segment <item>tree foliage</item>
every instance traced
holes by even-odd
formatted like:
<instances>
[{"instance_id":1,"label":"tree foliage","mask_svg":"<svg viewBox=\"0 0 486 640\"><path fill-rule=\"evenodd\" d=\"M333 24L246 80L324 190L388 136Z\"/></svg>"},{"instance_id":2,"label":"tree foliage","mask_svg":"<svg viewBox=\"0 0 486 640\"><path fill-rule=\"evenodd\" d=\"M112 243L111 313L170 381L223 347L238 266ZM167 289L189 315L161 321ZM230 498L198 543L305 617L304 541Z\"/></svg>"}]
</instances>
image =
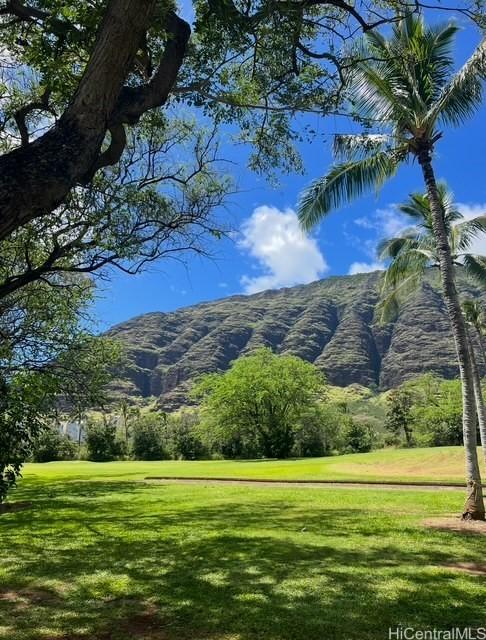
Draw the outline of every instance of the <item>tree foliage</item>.
<instances>
[{"instance_id":1,"label":"tree foliage","mask_svg":"<svg viewBox=\"0 0 486 640\"><path fill-rule=\"evenodd\" d=\"M4 205L0 218L0 239L39 217L48 216L76 190L85 188L101 170L117 166L126 151L131 154L144 127L155 133L150 117L168 111L175 102L195 108L219 124L228 122L255 151L251 165L262 170L279 165L294 167L300 163L292 144L298 136L291 118L297 111L335 112L340 106L345 75L362 52L342 46L358 32L372 33L378 26L395 21L397 7L412 13L422 4L380 0L371 12L367 2L346 3L317 0L310 3L276 3L265 0L198 0L194 2L194 33L170 0L79 0L68 2L64 0L7 0L0 9L2 61L0 83L1 106L0 141L4 154L0 159L0 194ZM470 18L480 20L482 12L476 1L461 11ZM439 9L441 4L432 0L428 5Z\"/></svg>"},{"instance_id":2,"label":"tree foliage","mask_svg":"<svg viewBox=\"0 0 486 640\"><path fill-rule=\"evenodd\" d=\"M406 202L397 208L415 224L396 237L383 239L377 248L379 258L388 263L382 283L382 301L380 305L382 318L386 320L396 315L400 303L417 288L429 269L437 270L439 265L437 242L433 230L430 203L427 194L412 193ZM454 202L453 195L444 182L438 184L438 192L444 214L444 222L454 266L460 269L472 280L484 287L486 280L486 257L471 252L475 240L482 236L486 230L486 216L482 215L466 220ZM471 312L475 305L469 307Z\"/></svg>"},{"instance_id":3,"label":"tree foliage","mask_svg":"<svg viewBox=\"0 0 486 640\"><path fill-rule=\"evenodd\" d=\"M197 410L183 409L176 413L168 414L164 429L164 438L166 450L172 459L193 460L207 457L207 450L202 440L201 434L199 413Z\"/></svg>"},{"instance_id":4,"label":"tree foliage","mask_svg":"<svg viewBox=\"0 0 486 640\"><path fill-rule=\"evenodd\" d=\"M63 460L71 460L75 458L77 454L77 447L73 440L66 435L60 432L58 427L54 425L50 425L40 431L33 443L32 460L38 463Z\"/></svg>"},{"instance_id":5,"label":"tree foliage","mask_svg":"<svg viewBox=\"0 0 486 640\"><path fill-rule=\"evenodd\" d=\"M303 193L299 205L299 218L303 227L309 229L332 210L372 189L379 190L384 183L393 176L405 161L416 160L420 168L430 204L431 220L436 246L443 293L453 333L463 387L463 432L466 460L468 491L463 517L485 519L485 513L477 451L476 414L485 426L481 430L486 441L486 415L480 385L476 384L469 340L455 283L454 263L432 160L436 147L443 134L441 126L448 125L458 126L478 110L481 104L486 74L486 41L485 37L460 70L455 72L452 48L458 27L454 23L426 25L422 16L399 12L397 21L388 36L376 31L368 32L361 46L366 57L349 74L349 110L376 131L336 137L335 150L340 161L331 168L327 175L314 181Z\"/></svg>"},{"instance_id":6,"label":"tree foliage","mask_svg":"<svg viewBox=\"0 0 486 640\"><path fill-rule=\"evenodd\" d=\"M47 426L61 404L81 408L95 405L103 402L106 382L111 378L111 368L120 361L121 353L118 345L111 340L95 337L89 333L84 313L91 299L92 290L88 282L68 283L65 287L60 279L56 288L41 282L34 283L3 300L1 304L4 313L0 315L0 385L2 390L0 402L0 502L4 499L9 488L15 484L23 463L30 455L34 441Z\"/></svg>"},{"instance_id":7,"label":"tree foliage","mask_svg":"<svg viewBox=\"0 0 486 640\"><path fill-rule=\"evenodd\" d=\"M426 25L423 18L406 13L400 14L389 38L375 30L367 33L359 45L364 59L347 73L347 94L349 111L365 125L364 133L335 136L334 151L338 161L326 175L314 181L302 194L299 206L299 214L302 225L308 230L331 211L373 189L377 190L396 173L402 163L431 153L442 136L441 125L458 125L478 110L482 100L483 82L486 75L486 40L482 41L460 71L455 74L452 47L458 27L451 22L447 24Z\"/></svg>"},{"instance_id":8,"label":"tree foliage","mask_svg":"<svg viewBox=\"0 0 486 640\"><path fill-rule=\"evenodd\" d=\"M388 407L385 424L385 428L394 436L398 439L403 435L405 437L406 443L409 447L413 445L413 431L411 423L411 419L412 397L410 392L403 388L399 388L391 391L387 398Z\"/></svg>"},{"instance_id":9,"label":"tree foliage","mask_svg":"<svg viewBox=\"0 0 486 640\"><path fill-rule=\"evenodd\" d=\"M91 420L88 425L86 432L86 442L87 456L89 460L97 462L111 461L117 458L120 452L120 447L117 441L116 425L114 421L106 420Z\"/></svg>"},{"instance_id":10,"label":"tree foliage","mask_svg":"<svg viewBox=\"0 0 486 640\"><path fill-rule=\"evenodd\" d=\"M322 375L313 365L293 356L277 356L265 347L250 355L237 359L226 373L220 374L208 374L196 386L194 394L202 399L201 414L211 432L214 442L233 440L236 454L239 447L242 453L249 448L255 452L261 451L265 457L285 458L290 455L295 442L295 434L306 413L313 410L325 390L325 383Z\"/></svg>"},{"instance_id":11,"label":"tree foliage","mask_svg":"<svg viewBox=\"0 0 486 640\"><path fill-rule=\"evenodd\" d=\"M138 460L160 460L168 457L164 447L164 435L165 415L157 413L152 413L139 416L132 424L132 445L131 449L133 457Z\"/></svg>"},{"instance_id":12,"label":"tree foliage","mask_svg":"<svg viewBox=\"0 0 486 640\"><path fill-rule=\"evenodd\" d=\"M461 385L460 380L445 380L434 374L425 374L402 385L391 393L388 398L389 405L386 426L394 434L401 436L399 441L404 442L408 446L439 446L462 445L463 441L462 428L462 408Z\"/></svg>"}]
</instances>

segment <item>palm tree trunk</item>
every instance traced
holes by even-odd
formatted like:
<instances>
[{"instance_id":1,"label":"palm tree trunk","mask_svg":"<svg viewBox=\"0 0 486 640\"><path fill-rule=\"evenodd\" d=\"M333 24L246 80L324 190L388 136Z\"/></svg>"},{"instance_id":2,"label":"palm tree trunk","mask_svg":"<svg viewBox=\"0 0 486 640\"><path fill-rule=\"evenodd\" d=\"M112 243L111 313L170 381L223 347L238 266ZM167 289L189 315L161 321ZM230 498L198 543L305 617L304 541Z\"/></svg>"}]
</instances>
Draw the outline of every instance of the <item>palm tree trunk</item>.
<instances>
[{"instance_id":1,"label":"palm tree trunk","mask_svg":"<svg viewBox=\"0 0 486 640\"><path fill-rule=\"evenodd\" d=\"M485 461L486 461L486 408L485 408L480 376L474 351L474 347L472 341L469 336L470 354L471 364L473 376L474 392L476 404L477 417L478 419L481 444Z\"/></svg>"},{"instance_id":2,"label":"palm tree trunk","mask_svg":"<svg viewBox=\"0 0 486 640\"><path fill-rule=\"evenodd\" d=\"M466 463L466 474L468 493L462 518L485 520L485 513L477 449L476 418L476 411L473 373L469 349L469 339L454 280L454 269L444 219L442 207L437 189L437 185L431 161L430 148L425 148L418 155L418 160L421 167L430 205L433 229L437 244L438 259L444 298L450 321L455 343L462 384L463 414L463 434Z\"/></svg>"},{"instance_id":3,"label":"palm tree trunk","mask_svg":"<svg viewBox=\"0 0 486 640\"><path fill-rule=\"evenodd\" d=\"M482 366L486 365L486 355L483 342L483 337L480 330L478 326L475 326L475 328L478 340L481 353L482 357Z\"/></svg>"}]
</instances>

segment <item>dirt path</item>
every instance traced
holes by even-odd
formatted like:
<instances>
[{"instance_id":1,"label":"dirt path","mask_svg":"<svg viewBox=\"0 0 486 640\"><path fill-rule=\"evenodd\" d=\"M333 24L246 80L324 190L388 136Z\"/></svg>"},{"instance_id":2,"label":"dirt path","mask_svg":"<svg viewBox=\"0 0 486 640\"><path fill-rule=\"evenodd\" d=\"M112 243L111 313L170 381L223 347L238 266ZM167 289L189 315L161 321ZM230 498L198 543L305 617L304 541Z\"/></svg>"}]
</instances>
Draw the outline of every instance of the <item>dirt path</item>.
<instances>
[{"instance_id":1,"label":"dirt path","mask_svg":"<svg viewBox=\"0 0 486 640\"><path fill-rule=\"evenodd\" d=\"M417 483L411 482L407 483L391 482L341 481L312 481L302 480L298 481L286 480L251 479L229 478L217 478L211 477L207 478L195 477L146 477L145 482L155 482L171 484L194 484L229 485L263 487L290 488L349 488L372 489L403 490L419 490L436 491L440 490L451 491L464 491L466 488L459 485L449 484Z\"/></svg>"}]
</instances>

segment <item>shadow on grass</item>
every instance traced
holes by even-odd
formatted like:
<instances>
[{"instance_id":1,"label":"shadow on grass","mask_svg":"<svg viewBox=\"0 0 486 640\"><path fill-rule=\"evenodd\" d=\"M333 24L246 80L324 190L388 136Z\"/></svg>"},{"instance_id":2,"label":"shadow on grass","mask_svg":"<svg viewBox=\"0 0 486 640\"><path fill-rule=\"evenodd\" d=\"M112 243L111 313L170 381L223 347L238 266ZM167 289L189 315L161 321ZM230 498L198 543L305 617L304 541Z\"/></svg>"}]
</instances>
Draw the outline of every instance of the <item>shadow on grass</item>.
<instances>
[{"instance_id":1,"label":"shadow on grass","mask_svg":"<svg viewBox=\"0 0 486 640\"><path fill-rule=\"evenodd\" d=\"M37 494L32 512L12 513L0 521L0 569L6 577L0 587L0 625L8 629L8 639L117 640L236 639L243 640L377 640L388 637L388 628L402 624L419 627L479 626L484 623L478 603L484 599L480 579L434 568L455 558L479 560L484 550L479 541L461 541L455 534L430 532L379 512L361 510L357 494L355 508L329 508L319 501L313 510L269 493L248 496L243 488L227 493L194 489L189 494L181 487L150 487L130 482L82 482L35 487L22 491L22 498L32 499Z\"/></svg>"}]
</instances>

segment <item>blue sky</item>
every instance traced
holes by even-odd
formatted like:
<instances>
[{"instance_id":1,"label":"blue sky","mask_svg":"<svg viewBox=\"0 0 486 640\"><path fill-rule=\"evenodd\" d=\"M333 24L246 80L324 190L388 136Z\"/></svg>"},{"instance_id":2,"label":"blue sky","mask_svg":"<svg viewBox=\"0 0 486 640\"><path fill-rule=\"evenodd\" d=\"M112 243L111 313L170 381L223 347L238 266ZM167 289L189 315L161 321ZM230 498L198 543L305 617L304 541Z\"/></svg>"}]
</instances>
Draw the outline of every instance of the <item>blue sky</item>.
<instances>
[{"instance_id":1,"label":"blue sky","mask_svg":"<svg viewBox=\"0 0 486 640\"><path fill-rule=\"evenodd\" d=\"M245 168L247 157L242 148L233 148L229 140L223 142L222 155L238 163L233 167L239 192L232 196L223 214L235 232L231 238L211 243L212 259L186 255L185 263L162 261L137 277L118 273L100 286L95 311L101 329L144 313L154 311L166 311L225 296L308 282L324 277L364 271L379 267L375 255L376 243L380 238L398 232L407 222L394 209L394 205L404 200L410 191L421 189L421 176L417 165L403 167L397 176L386 185L378 196L371 195L333 213L309 236L303 236L298 229L294 210L299 193L305 185L314 178L325 173L331 163L330 146L331 133L344 130L343 121L329 116L312 123L319 134L312 144L300 147L306 170L305 175L280 175L280 183L277 188ZM459 129L448 129L437 147L435 162L437 177L447 179L466 216L478 215L486 210L486 105L478 114ZM477 31L467 27L459 34L456 59L461 64L480 39ZM477 245L477 252L486 253L486 240Z\"/></svg>"}]
</instances>

